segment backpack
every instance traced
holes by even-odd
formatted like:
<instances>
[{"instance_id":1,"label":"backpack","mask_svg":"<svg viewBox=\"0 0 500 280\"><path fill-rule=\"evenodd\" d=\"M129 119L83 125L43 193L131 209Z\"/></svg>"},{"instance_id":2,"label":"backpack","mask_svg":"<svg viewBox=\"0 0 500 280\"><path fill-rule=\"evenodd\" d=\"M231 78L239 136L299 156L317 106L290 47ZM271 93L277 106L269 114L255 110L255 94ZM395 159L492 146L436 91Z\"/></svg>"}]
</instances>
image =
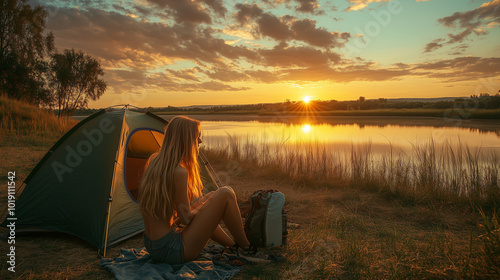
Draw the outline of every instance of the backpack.
<instances>
[{"instance_id":1,"label":"backpack","mask_svg":"<svg viewBox=\"0 0 500 280\"><path fill-rule=\"evenodd\" d=\"M279 246L286 243L287 227L287 222L286 211L284 208L285 197L282 193L274 190L260 190L255 192L251 197L251 202L250 209L246 217L244 227L245 233L252 246L259 247L270 247Z\"/></svg>"}]
</instances>

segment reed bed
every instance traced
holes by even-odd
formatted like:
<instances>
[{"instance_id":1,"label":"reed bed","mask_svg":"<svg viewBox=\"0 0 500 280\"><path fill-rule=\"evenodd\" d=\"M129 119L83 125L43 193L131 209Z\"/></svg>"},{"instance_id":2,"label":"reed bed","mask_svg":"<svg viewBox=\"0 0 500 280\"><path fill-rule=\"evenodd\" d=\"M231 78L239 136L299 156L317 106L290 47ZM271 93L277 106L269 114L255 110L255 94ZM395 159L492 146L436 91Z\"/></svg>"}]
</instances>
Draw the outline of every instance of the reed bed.
<instances>
[{"instance_id":1,"label":"reed bed","mask_svg":"<svg viewBox=\"0 0 500 280\"><path fill-rule=\"evenodd\" d=\"M264 138L248 136L240 137L228 134L227 138L210 138L205 140L204 144L211 153L232 160L252 162L261 167L275 170L295 180L307 180L317 184L333 186L357 186L406 195L415 199L462 199L496 207L500 199L499 176L500 158L497 152L488 152L479 148L472 149L462 143L452 144L448 142L437 144L431 139L425 144L415 144L409 149L402 149L389 145L386 152L374 151L372 142L354 143L347 145L329 145L313 141L290 143L284 141L271 144Z\"/></svg>"}]
</instances>

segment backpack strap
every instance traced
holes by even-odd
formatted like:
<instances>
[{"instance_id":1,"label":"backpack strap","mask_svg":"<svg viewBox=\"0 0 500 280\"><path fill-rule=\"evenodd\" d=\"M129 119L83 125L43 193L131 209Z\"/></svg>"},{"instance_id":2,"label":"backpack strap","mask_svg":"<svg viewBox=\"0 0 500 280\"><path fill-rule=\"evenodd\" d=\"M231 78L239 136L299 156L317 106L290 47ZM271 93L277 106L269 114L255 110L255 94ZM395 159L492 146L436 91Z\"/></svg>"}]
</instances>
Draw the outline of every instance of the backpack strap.
<instances>
[{"instance_id":1,"label":"backpack strap","mask_svg":"<svg viewBox=\"0 0 500 280\"><path fill-rule=\"evenodd\" d=\"M260 207L260 199L262 195L262 193L259 193L256 198L254 197L252 197L252 202L254 202L254 201L256 202L251 204L253 204L253 206L248 215L245 221L244 230L247 236L248 237L250 229L250 221L252 220L255 210Z\"/></svg>"}]
</instances>

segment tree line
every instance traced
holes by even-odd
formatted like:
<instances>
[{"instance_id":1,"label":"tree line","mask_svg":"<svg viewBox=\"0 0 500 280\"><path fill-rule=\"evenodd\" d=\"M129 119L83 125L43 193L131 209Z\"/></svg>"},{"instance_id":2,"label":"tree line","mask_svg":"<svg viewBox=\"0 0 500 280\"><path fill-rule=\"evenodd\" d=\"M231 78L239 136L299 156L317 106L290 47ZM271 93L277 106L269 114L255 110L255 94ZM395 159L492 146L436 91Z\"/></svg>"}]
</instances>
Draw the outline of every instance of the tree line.
<instances>
[{"instance_id":1,"label":"tree line","mask_svg":"<svg viewBox=\"0 0 500 280\"><path fill-rule=\"evenodd\" d=\"M50 32L45 34L45 28L47 12L42 6L32 6L25 0L0 0L0 94L45 108L56 108L60 115L68 115L79 109L87 107L89 101L99 99L105 92L107 85L100 77L105 74L99 61L81 51L70 49L59 52L54 46L54 35Z\"/></svg>"},{"instance_id":2,"label":"tree line","mask_svg":"<svg viewBox=\"0 0 500 280\"><path fill-rule=\"evenodd\" d=\"M169 106L167 107L145 108L152 112L174 113L178 114L201 113L234 112L292 112L315 111L319 112L324 111L344 111L367 110L394 109L451 109L455 108L466 109L500 109L500 92L494 95L490 95L486 92L479 95L472 95L468 98L457 98L453 100L423 101L408 101L390 100L385 98L371 99L367 99L362 96L355 100L344 101L332 100L313 100L307 103L303 101L292 101L288 100L278 103L266 103L239 105L204 107L198 107L194 106L187 108Z\"/></svg>"},{"instance_id":3,"label":"tree line","mask_svg":"<svg viewBox=\"0 0 500 280\"><path fill-rule=\"evenodd\" d=\"M406 101L392 100L384 98L372 99L367 99L362 96L356 100L345 101L329 100L324 101L318 100L312 100L307 104L303 101L294 101L286 100L285 102L271 103L265 103L238 105L229 105L206 107L202 107L190 106L189 108L172 106L162 107L149 107L145 109L151 112L156 113L184 114L203 113L251 112L256 113L268 112L291 113L295 112L312 111L320 112L323 111L344 111L390 109L495 109L500 109L500 93L491 96L487 93L483 93L479 95L472 95L468 98L456 98L452 100L426 101ZM100 109L79 109L75 113L79 115L89 115L98 111Z\"/></svg>"}]
</instances>

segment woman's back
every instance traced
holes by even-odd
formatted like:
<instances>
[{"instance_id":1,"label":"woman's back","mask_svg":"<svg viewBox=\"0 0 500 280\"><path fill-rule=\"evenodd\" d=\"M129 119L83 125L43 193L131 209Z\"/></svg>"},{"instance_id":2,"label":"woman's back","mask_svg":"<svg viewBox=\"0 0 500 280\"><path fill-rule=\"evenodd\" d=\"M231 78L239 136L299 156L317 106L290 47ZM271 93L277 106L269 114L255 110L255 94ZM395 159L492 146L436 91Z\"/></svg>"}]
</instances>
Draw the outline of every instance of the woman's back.
<instances>
[{"instance_id":1,"label":"woman's back","mask_svg":"<svg viewBox=\"0 0 500 280\"><path fill-rule=\"evenodd\" d=\"M174 228L175 226L170 223L170 221L160 221L156 219L150 215L146 213L143 213L144 224L145 228L145 233L151 240L155 240L159 239L164 236Z\"/></svg>"}]
</instances>

